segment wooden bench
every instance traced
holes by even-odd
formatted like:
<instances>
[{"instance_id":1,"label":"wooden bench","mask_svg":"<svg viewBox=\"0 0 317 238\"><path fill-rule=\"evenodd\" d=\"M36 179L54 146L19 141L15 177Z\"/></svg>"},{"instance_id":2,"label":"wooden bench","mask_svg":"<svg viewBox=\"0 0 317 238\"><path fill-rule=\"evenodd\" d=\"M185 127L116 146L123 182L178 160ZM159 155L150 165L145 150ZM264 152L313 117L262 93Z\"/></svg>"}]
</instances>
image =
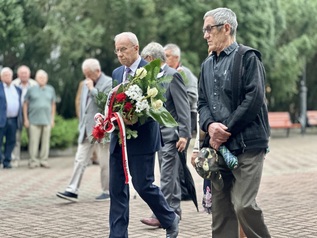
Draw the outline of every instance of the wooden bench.
<instances>
[{"instance_id":1,"label":"wooden bench","mask_svg":"<svg viewBox=\"0 0 317 238\"><path fill-rule=\"evenodd\" d=\"M317 126L317 111L308 110L307 113L307 126L311 127L312 126Z\"/></svg>"},{"instance_id":2,"label":"wooden bench","mask_svg":"<svg viewBox=\"0 0 317 238\"><path fill-rule=\"evenodd\" d=\"M287 133L287 138L289 135L290 129L295 128L301 128L301 125L298 123L293 123L291 120L289 112L269 112L268 114L269 124L272 129L286 129Z\"/></svg>"}]
</instances>

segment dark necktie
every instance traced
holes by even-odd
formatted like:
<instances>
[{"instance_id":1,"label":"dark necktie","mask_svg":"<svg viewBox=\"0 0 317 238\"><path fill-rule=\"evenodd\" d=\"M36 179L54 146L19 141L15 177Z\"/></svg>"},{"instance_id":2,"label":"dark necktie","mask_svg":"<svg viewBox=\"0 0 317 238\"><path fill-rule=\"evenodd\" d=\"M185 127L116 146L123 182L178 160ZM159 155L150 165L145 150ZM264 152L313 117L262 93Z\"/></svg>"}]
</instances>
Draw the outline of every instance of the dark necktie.
<instances>
[{"instance_id":1,"label":"dark necktie","mask_svg":"<svg viewBox=\"0 0 317 238\"><path fill-rule=\"evenodd\" d=\"M132 72L132 70L128 67L125 68L125 74L126 72L125 77L125 78L123 82L124 82L128 81L130 72Z\"/></svg>"}]
</instances>

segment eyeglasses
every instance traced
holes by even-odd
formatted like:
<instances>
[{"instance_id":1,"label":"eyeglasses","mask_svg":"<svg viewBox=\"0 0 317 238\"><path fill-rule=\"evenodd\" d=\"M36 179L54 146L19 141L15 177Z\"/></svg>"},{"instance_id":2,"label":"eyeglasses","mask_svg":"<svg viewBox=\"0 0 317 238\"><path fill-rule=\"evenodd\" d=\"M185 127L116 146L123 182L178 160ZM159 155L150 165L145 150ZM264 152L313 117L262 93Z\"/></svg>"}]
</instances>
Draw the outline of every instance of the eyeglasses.
<instances>
[{"instance_id":1,"label":"eyeglasses","mask_svg":"<svg viewBox=\"0 0 317 238\"><path fill-rule=\"evenodd\" d=\"M119 52L124 53L128 50L128 49L133 47L135 46L131 46L131 47L126 48L128 47L123 47L119 49L115 49L114 52L116 54L121 53Z\"/></svg>"},{"instance_id":2,"label":"eyeglasses","mask_svg":"<svg viewBox=\"0 0 317 238\"><path fill-rule=\"evenodd\" d=\"M207 27L202 29L203 34L205 34L207 32L209 35L214 27L218 27L224 25L224 23L222 24L212 25L208 25Z\"/></svg>"}]
</instances>

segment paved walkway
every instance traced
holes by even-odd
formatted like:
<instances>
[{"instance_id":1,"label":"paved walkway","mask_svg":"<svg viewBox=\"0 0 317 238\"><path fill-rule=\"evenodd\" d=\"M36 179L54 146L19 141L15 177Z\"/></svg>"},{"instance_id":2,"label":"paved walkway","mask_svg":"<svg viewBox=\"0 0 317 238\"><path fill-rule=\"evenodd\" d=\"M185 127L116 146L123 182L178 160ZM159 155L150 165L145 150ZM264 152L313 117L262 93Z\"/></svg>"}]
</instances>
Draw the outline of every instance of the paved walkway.
<instances>
[{"instance_id":1,"label":"paved walkway","mask_svg":"<svg viewBox=\"0 0 317 238\"><path fill-rule=\"evenodd\" d=\"M78 203L68 203L56 197L55 193L65 189L72 171L73 156L50 158L52 169L28 169L26 160L22 160L22 164L18 169L6 170L0 169L0 238L14 237L18 238L69 237L67 238L108 237L109 233L108 217L109 213L109 201L103 202L95 202L94 197L100 194L99 167L94 165L87 167L81 186ZM262 182L258 197L258 204L263 209L266 222L273 238L309 238L317 237L317 135L316 131L302 136L296 131L291 133L290 137L286 138L284 131L276 133L271 140L271 151L268 155L265 164ZM182 202L183 218L180 224L180 238L190 238L194 237L201 238L211 237L211 222L212 216L201 211L197 212L191 201ZM152 213L140 197L133 198L134 191L131 192L129 237L156 238L165 237L165 230L150 228L139 222L140 218L148 216ZM202 198L202 180L191 167L196 185L199 204ZM157 170L156 172L157 182L159 177Z\"/></svg>"}]
</instances>

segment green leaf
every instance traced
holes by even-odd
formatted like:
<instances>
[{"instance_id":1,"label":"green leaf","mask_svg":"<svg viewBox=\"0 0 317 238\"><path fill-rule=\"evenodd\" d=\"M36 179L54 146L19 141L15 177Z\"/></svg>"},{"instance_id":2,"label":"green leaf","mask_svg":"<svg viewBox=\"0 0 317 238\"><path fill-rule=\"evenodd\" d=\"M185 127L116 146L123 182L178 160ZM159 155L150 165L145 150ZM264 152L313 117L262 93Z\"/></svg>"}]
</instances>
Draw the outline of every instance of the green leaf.
<instances>
[{"instance_id":1,"label":"green leaf","mask_svg":"<svg viewBox=\"0 0 317 238\"><path fill-rule=\"evenodd\" d=\"M98 94L96 96L96 103L98 108L98 112L103 113L105 109L106 101L107 103L108 94L98 90Z\"/></svg>"},{"instance_id":2,"label":"green leaf","mask_svg":"<svg viewBox=\"0 0 317 238\"><path fill-rule=\"evenodd\" d=\"M159 110L155 110L151 108L148 112L148 115L158 122L160 125L168 127L173 127L178 126L178 124L168 111L163 107L162 106Z\"/></svg>"}]
</instances>

